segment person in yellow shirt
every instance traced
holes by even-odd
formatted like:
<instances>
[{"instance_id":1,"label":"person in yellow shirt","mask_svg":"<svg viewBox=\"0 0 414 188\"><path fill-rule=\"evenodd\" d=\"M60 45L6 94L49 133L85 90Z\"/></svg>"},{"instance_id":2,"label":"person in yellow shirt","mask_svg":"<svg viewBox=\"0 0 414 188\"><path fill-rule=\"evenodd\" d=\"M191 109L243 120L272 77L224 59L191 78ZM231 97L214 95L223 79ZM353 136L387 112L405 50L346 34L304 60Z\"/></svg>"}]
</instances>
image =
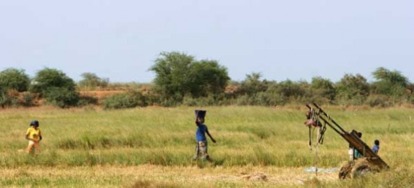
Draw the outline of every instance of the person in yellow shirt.
<instances>
[{"instance_id":1,"label":"person in yellow shirt","mask_svg":"<svg viewBox=\"0 0 414 188\"><path fill-rule=\"evenodd\" d=\"M30 123L30 127L27 130L26 134L26 138L29 142L28 146L26 150L27 153L31 153L34 154L36 150L37 153L41 152L40 151L40 147L39 143L42 139L42 135L40 130L39 127L39 122L36 120L35 120Z\"/></svg>"}]
</instances>

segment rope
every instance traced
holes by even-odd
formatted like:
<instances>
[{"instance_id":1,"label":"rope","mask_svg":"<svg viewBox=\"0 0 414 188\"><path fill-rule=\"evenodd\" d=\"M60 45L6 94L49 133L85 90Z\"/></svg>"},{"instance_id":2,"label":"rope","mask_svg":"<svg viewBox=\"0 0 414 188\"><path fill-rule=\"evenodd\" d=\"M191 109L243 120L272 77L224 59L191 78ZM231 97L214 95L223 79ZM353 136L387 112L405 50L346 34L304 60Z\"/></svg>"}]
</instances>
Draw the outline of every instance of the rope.
<instances>
[{"instance_id":1,"label":"rope","mask_svg":"<svg viewBox=\"0 0 414 188\"><path fill-rule=\"evenodd\" d=\"M315 168L315 176L319 175L318 174L318 169L317 165L319 164L319 158L318 151L319 147L317 146L319 146L319 142L316 142L315 147L314 145L315 150L314 148L315 153L314 151L315 154L313 158L313 165ZM315 127L314 131L316 129Z\"/></svg>"},{"instance_id":2,"label":"rope","mask_svg":"<svg viewBox=\"0 0 414 188\"><path fill-rule=\"evenodd\" d=\"M319 144L323 144L324 139L324 135L326 131L327 127L326 129L326 122L324 122L324 125L320 127L319 131L319 135L318 142Z\"/></svg>"},{"instance_id":3,"label":"rope","mask_svg":"<svg viewBox=\"0 0 414 188\"><path fill-rule=\"evenodd\" d=\"M318 173L318 167L317 167L319 159L318 151L318 147L316 147L315 151L314 162L313 166L315 167L315 174L317 177Z\"/></svg>"},{"instance_id":4,"label":"rope","mask_svg":"<svg viewBox=\"0 0 414 188\"><path fill-rule=\"evenodd\" d=\"M312 150L312 126L309 126L309 149Z\"/></svg>"},{"instance_id":5,"label":"rope","mask_svg":"<svg viewBox=\"0 0 414 188\"><path fill-rule=\"evenodd\" d=\"M309 148L312 153L313 148L315 148L314 151L315 155L313 157L313 165L315 168L315 174L317 177L318 173L318 169L317 165L319 164L319 156L318 149L319 144L323 144L324 139L324 135L326 131L327 128L326 125L327 124L324 120L324 124L322 125L319 119L319 112L317 112L312 108L311 107L309 116L308 118L312 119L315 123L315 125L309 125ZM312 145L313 133L314 135L315 129L317 129L316 144ZM314 127L313 129L311 128Z\"/></svg>"}]
</instances>

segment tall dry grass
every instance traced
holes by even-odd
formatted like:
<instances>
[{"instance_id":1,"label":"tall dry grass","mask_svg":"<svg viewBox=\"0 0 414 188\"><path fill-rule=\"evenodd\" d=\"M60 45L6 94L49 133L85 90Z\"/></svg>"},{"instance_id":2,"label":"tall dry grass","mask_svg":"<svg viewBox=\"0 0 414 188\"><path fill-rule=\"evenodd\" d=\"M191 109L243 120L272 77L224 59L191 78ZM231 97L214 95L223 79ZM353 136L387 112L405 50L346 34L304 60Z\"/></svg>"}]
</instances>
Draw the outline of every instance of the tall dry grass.
<instances>
[{"instance_id":1,"label":"tall dry grass","mask_svg":"<svg viewBox=\"0 0 414 188\"><path fill-rule=\"evenodd\" d=\"M196 127L194 123L194 108L186 107L167 108L157 107L140 108L124 110L103 110L91 107L79 109L34 108L24 109L8 109L0 111L0 143L0 165L4 168L18 168L31 166L64 168L104 166L135 166L147 164L171 167L177 166L192 167L223 167L227 168L251 166L297 168L314 166L325 167L337 167L348 158L347 153L348 144L332 130L328 129L325 136L325 143L317 148L318 153L308 150L308 130L303 124L305 107L295 106L281 108L269 107L230 107L204 107L207 111L206 124L218 143L209 143L209 153L214 160L213 164L191 160L194 150L194 134ZM326 111L346 130L356 129L363 132L362 139L370 146L376 138L381 140L380 156L394 169L400 169L399 173L403 182L412 166L414 147L413 135L414 131L412 115L413 109L406 108L374 109L326 107ZM29 123L33 119L39 120L44 139L41 143L42 151L40 155L33 157L17 151L27 146L24 135ZM3 185L14 185L8 180L2 180ZM21 179L23 184L31 181ZM358 182L363 184L368 182Z\"/></svg>"}]
</instances>

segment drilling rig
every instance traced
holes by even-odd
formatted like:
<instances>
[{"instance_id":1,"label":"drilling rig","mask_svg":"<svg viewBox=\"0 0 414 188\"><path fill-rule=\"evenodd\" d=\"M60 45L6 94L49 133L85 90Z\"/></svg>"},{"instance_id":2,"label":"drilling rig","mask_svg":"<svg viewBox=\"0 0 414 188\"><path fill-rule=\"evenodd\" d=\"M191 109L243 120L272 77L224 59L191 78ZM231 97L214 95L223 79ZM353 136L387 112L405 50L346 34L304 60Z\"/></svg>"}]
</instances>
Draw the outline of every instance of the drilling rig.
<instances>
[{"instance_id":1,"label":"drilling rig","mask_svg":"<svg viewBox=\"0 0 414 188\"><path fill-rule=\"evenodd\" d=\"M378 172L385 169L389 169L388 165L377 153L373 152L369 146L362 140L358 134L359 131L353 130L349 132L345 130L330 116L318 105L315 103L306 104L308 111L306 115L308 119L304 122L309 128L309 144L311 147L311 126L320 129L318 136L318 142L322 144L323 140L323 134L326 130L327 126L334 130L338 134L345 140L348 142L350 147L353 148L362 155L361 157L353 160L349 161L341 167L338 176L341 179L350 178L354 178L362 175L369 172Z\"/></svg>"}]
</instances>

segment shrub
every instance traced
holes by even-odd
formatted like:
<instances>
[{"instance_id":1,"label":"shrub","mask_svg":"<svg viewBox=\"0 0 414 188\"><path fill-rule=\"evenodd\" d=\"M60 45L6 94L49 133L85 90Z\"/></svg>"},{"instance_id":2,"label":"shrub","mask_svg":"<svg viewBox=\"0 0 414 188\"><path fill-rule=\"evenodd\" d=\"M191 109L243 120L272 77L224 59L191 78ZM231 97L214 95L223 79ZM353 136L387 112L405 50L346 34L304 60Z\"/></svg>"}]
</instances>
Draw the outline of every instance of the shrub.
<instances>
[{"instance_id":1,"label":"shrub","mask_svg":"<svg viewBox=\"0 0 414 188\"><path fill-rule=\"evenodd\" d=\"M366 102L369 106L374 107L387 107L392 106L392 104L389 98L390 97L388 97L384 95L371 95L367 98Z\"/></svg>"},{"instance_id":2,"label":"shrub","mask_svg":"<svg viewBox=\"0 0 414 188\"><path fill-rule=\"evenodd\" d=\"M83 73L81 76L84 78L78 83L80 87L90 88L93 89L97 87L104 88L108 86L109 84L109 79L105 78L101 78L96 75L97 74L91 73Z\"/></svg>"},{"instance_id":3,"label":"shrub","mask_svg":"<svg viewBox=\"0 0 414 188\"><path fill-rule=\"evenodd\" d=\"M39 96L45 98L48 103L58 106L62 108L72 106L77 106L79 99L79 94L76 90L75 84L73 80L60 71L55 69L45 68L37 73L37 74L33 80L30 90L31 92L39 94Z\"/></svg>"},{"instance_id":4,"label":"shrub","mask_svg":"<svg viewBox=\"0 0 414 188\"><path fill-rule=\"evenodd\" d=\"M6 92L0 88L0 106L3 108L6 106L10 105L10 100Z\"/></svg>"},{"instance_id":5,"label":"shrub","mask_svg":"<svg viewBox=\"0 0 414 188\"><path fill-rule=\"evenodd\" d=\"M143 96L140 92L134 91L130 91L132 92L117 94L105 99L103 103L105 109L114 109L131 108L139 106L145 106L147 105L145 96Z\"/></svg>"},{"instance_id":6,"label":"shrub","mask_svg":"<svg viewBox=\"0 0 414 188\"><path fill-rule=\"evenodd\" d=\"M78 103L79 99L79 95L76 91L67 89L67 88L50 87L45 93L45 97L47 101L53 105L63 108L71 106L76 106Z\"/></svg>"},{"instance_id":7,"label":"shrub","mask_svg":"<svg viewBox=\"0 0 414 188\"><path fill-rule=\"evenodd\" d=\"M20 95L18 91L16 90L11 89L6 92L8 93L6 93L9 100L11 106L19 106L20 104L19 95Z\"/></svg>"},{"instance_id":8,"label":"shrub","mask_svg":"<svg viewBox=\"0 0 414 188\"><path fill-rule=\"evenodd\" d=\"M0 72L0 87L6 90L8 90L10 89L18 91L18 92L27 91L28 89L29 84L30 80L28 75L23 72L25 71L12 68L10 68Z\"/></svg>"},{"instance_id":9,"label":"shrub","mask_svg":"<svg viewBox=\"0 0 414 188\"><path fill-rule=\"evenodd\" d=\"M34 103L36 97L35 94L33 94L29 92L23 92L21 95L20 104L23 106L28 107L36 105Z\"/></svg>"},{"instance_id":10,"label":"shrub","mask_svg":"<svg viewBox=\"0 0 414 188\"><path fill-rule=\"evenodd\" d=\"M0 104L2 108L6 107L7 106L18 106L20 105L19 96L19 92L15 90L10 90L4 91L6 90L0 90Z\"/></svg>"},{"instance_id":11,"label":"shrub","mask_svg":"<svg viewBox=\"0 0 414 188\"><path fill-rule=\"evenodd\" d=\"M81 96L79 97L78 106L94 105L98 104L98 99L96 97L88 96Z\"/></svg>"},{"instance_id":12,"label":"shrub","mask_svg":"<svg viewBox=\"0 0 414 188\"><path fill-rule=\"evenodd\" d=\"M206 106L219 105L222 100L218 99L215 99L217 98L213 96L201 97L196 98L185 96L187 97L184 97L182 104L188 106Z\"/></svg>"},{"instance_id":13,"label":"shrub","mask_svg":"<svg viewBox=\"0 0 414 188\"><path fill-rule=\"evenodd\" d=\"M65 74L64 73L60 71L55 69L45 68L37 73L37 74L33 80L31 86L30 91L34 93L39 93L43 96L46 92L50 92L50 88L54 87L55 88L65 88L69 90L75 90L75 82Z\"/></svg>"}]
</instances>

